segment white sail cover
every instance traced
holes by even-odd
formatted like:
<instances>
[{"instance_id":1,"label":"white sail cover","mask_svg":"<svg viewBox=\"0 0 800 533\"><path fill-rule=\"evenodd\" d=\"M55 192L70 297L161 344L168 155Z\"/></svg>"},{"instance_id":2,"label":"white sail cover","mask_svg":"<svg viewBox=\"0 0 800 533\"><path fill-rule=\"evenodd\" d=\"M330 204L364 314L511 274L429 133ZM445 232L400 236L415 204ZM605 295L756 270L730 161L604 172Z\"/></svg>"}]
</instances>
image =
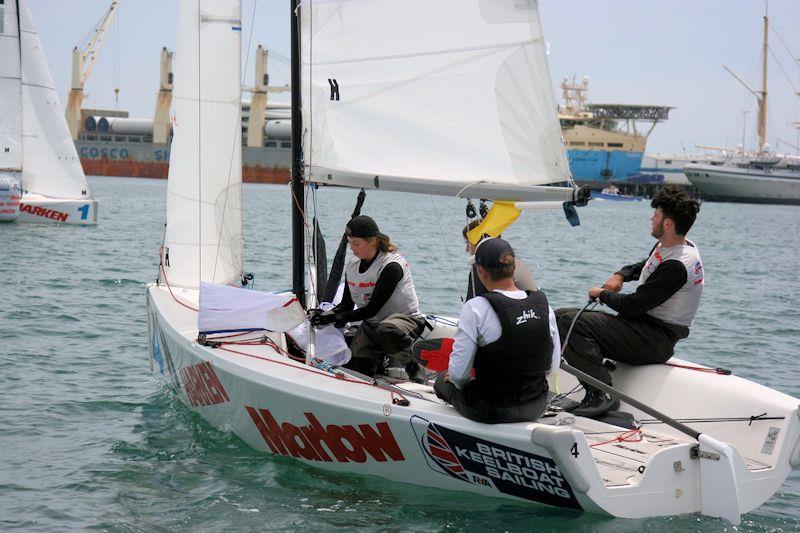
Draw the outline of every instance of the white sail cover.
<instances>
[{"instance_id":1,"label":"white sail cover","mask_svg":"<svg viewBox=\"0 0 800 533\"><path fill-rule=\"evenodd\" d=\"M174 131L169 168L165 244L165 267L168 284L197 289L201 281L224 284L240 280L243 252L241 195L241 75L240 71L241 37L241 2L236 0L183 0L180 4L177 56L173 97Z\"/></svg>"},{"instance_id":2,"label":"white sail cover","mask_svg":"<svg viewBox=\"0 0 800 533\"><path fill-rule=\"evenodd\" d=\"M303 0L301 16L304 140L304 159L313 180L353 185L352 176L395 177L387 181L412 183L404 189L445 194L440 182L467 184L482 181L509 186L534 185L567 181L569 173L550 77L536 0ZM503 187L498 187L492 197L503 197Z\"/></svg>"},{"instance_id":3,"label":"white sail cover","mask_svg":"<svg viewBox=\"0 0 800 533\"><path fill-rule=\"evenodd\" d=\"M25 0L20 0L20 41L22 64L22 135L23 142L22 159L22 178L23 192L35 193L54 198L77 199L90 197L85 176L62 110L39 38Z\"/></svg>"},{"instance_id":4,"label":"white sail cover","mask_svg":"<svg viewBox=\"0 0 800 533\"><path fill-rule=\"evenodd\" d=\"M20 171L22 167L22 120L20 56L18 22L18 15L15 0L11 0L0 4L0 170Z\"/></svg>"}]
</instances>

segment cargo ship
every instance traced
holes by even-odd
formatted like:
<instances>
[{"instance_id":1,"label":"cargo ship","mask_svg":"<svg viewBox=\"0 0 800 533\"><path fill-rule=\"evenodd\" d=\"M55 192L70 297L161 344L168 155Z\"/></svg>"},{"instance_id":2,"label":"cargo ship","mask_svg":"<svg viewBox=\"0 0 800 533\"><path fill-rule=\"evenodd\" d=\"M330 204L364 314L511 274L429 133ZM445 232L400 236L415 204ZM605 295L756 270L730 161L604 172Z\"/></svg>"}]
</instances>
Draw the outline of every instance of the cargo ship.
<instances>
[{"instance_id":1,"label":"cargo ship","mask_svg":"<svg viewBox=\"0 0 800 533\"><path fill-rule=\"evenodd\" d=\"M651 105L603 104L589 103L587 97L589 78L583 75L580 83L563 78L561 85L564 104L559 107L559 117L573 177L579 183L601 188L610 182L619 183L650 183L652 178L641 173L642 160L648 138L657 123L667 120L671 107ZM644 123L644 130L639 130Z\"/></svg>"},{"instance_id":2,"label":"cargo ship","mask_svg":"<svg viewBox=\"0 0 800 533\"><path fill-rule=\"evenodd\" d=\"M587 103L588 78L584 76L581 83L562 81L564 105L559 107L559 116L573 176L579 183L593 185L599 189L609 183L649 183L654 178L641 172L642 159L648 137L657 122L667 120L670 107L658 106ZM79 123L72 125L77 150L86 175L166 178L168 173L172 123L181 118L169 115L172 85L171 52L165 49L162 53L161 83L155 117L151 119L130 118L127 112L115 110L81 109L79 115ZM242 104L243 181L259 183L288 183L291 151L289 104L267 101L267 93L288 91L288 87L270 87L266 73L267 51L259 45L256 55L256 78L254 88L245 88L253 96ZM641 133L636 124L649 121L649 129Z\"/></svg>"},{"instance_id":3,"label":"cargo ship","mask_svg":"<svg viewBox=\"0 0 800 533\"><path fill-rule=\"evenodd\" d=\"M170 113L173 83L172 52L164 47L161 53L160 83L154 118L131 118L126 110L81 109L83 79L74 79L66 114L68 123L82 165L87 175L121 176L166 179L168 174L173 125L182 119ZM267 101L267 94L289 92L286 86L270 87L267 72L267 50L260 45L256 51L254 86L242 88L250 95L250 100L242 103L242 140L243 178L245 182L266 183L288 183L291 149L289 103ZM80 71L81 58L74 57L73 71Z\"/></svg>"}]
</instances>

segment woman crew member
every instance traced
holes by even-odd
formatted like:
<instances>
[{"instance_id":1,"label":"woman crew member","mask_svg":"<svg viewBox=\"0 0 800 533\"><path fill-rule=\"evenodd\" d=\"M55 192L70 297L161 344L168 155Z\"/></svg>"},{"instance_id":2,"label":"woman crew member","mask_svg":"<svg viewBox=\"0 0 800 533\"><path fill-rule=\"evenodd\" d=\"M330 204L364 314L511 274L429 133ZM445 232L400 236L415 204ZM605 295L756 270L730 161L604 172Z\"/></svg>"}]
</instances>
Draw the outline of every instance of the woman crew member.
<instances>
[{"instance_id":1,"label":"woman crew member","mask_svg":"<svg viewBox=\"0 0 800 533\"><path fill-rule=\"evenodd\" d=\"M371 217L362 215L353 218L347 223L346 233L349 245L355 257L345 268L345 285L342 301L330 311L312 316L312 324L319 326L332 323L341 328L346 322L363 321L350 345L353 359L345 366L370 376L375 374L386 356L405 366L410 378L414 379L420 366L412 359L410 346L423 330L425 321L420 310L408 263L387 236L379 231L378 225Z\"/></svg>"}]
</instances>

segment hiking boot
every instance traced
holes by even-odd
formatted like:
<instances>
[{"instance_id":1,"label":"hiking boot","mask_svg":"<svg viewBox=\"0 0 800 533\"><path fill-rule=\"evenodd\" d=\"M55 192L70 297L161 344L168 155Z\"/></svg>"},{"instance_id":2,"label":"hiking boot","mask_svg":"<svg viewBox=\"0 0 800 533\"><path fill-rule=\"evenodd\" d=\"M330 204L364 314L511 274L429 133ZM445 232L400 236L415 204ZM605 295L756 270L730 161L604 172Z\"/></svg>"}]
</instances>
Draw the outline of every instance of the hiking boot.
<instances>
[{"instance_id":1,"label":"hiking boot","mask_svg":"<svg viewBox=\"0 0 800 533\"><path fill-rule=\"evenodd\" d=\"M571 410L573 415L591 418L595 418L604 414L609 411L617 410L620 404L619 400L598 389L586 386L586 395L578 406Z\"/></svg>"}]
</instances>

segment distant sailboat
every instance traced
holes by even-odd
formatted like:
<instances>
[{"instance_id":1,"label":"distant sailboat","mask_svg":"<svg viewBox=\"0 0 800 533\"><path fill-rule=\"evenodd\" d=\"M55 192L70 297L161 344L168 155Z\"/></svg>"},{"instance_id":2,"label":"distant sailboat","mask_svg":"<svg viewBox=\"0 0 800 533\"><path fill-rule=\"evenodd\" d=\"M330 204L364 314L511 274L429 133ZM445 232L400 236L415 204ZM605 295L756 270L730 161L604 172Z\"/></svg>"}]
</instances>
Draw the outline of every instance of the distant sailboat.
<instances>
[{"instance_id":1,"label":"distant sailboat","mask_svg":"<svg viewBox=\"0 0 800 533\"><path fill-rule=\"evenodd\" d=\"M753 156L745 152L740 156L719 165L707 164L689 164L684 167L684 173L691 183L703 192L706 199L714 201L800 205L800 159L771 153L766 142L767 120L767 65L769 20L766 12L763 19L764 25L762 71L762 90L757 92L741 80L738 76L734 75L757 99L759 105L758 120L758 132L759 140L758 153Z\"/></svg>"},{"instance_id":2,"label":"distant sailboat","mask_svg":"<svg viewBox=\"0 0 800 533\"><path fill-rule=\"evenodd\" d=\"M68 129L39 38L38 34L25 0L0 3L0 178L21 183L21 195L17 220L23 222L60 223L85 225L97 222L97 202L93 199Z\"/></svg>"}]
</instances>

